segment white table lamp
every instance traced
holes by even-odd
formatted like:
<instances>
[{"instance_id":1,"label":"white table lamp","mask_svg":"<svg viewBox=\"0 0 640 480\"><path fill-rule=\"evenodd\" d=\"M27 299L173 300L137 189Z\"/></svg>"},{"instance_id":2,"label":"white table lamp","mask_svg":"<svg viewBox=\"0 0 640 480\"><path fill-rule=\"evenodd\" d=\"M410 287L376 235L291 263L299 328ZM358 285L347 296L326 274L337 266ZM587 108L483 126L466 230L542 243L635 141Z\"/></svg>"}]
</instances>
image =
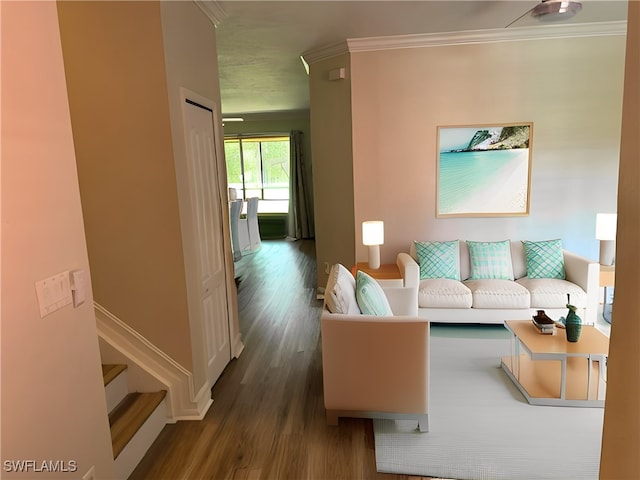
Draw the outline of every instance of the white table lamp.
<instances>
[{"instance_id":1,"label":"white table lamp","mask_svg":"<svg viewBox=\"0 0 640 480\"><path fill-rule=\"evenodd\" d=\"M369 246L368 265L370 269L378 269L380 266L380 250L379 246L384 243L384 225L383 221L365 221L362 225L362 232L363 244Z\"/></svg>"},{"instance_id":2,"label":"white table lamp","mask_svg":"<svg viewBox=\"0 0 640 480\"><path fill-rule=\"evenodd\" d=\"M615 246L617 219L617 214L613 213L598 213L596 217L596 237L600 242L600 257L599 261L601 265L613 265L615 260Z\"/></svg>"}]
</instances>

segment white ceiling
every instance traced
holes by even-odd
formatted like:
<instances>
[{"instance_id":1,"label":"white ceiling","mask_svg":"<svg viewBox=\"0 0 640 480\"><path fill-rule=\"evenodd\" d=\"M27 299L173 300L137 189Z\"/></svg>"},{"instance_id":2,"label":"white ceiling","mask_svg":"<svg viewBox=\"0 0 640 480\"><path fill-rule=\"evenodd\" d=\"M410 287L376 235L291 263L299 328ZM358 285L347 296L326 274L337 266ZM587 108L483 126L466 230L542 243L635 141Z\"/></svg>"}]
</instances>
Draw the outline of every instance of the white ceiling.
<instances>
[{"instance_id":1,"label":"white ceiling","mask_svg":"<svg viewBox=\"0 0 640 480\"><path fill-rule=\"evenodd\" d=\"M391 1L246 1L242 0L216 1L203 0L199 3L217 25L217 45L223 115L228 116L305 110L309 108L308 79L299 56L303 53L355 38L453 32L477 30L531 27L541 23L525 14L539 2L535 0ZM565 23L608 22L626 20L627 0L582 0L583 11Z\"/></svg>"}]
</instances>

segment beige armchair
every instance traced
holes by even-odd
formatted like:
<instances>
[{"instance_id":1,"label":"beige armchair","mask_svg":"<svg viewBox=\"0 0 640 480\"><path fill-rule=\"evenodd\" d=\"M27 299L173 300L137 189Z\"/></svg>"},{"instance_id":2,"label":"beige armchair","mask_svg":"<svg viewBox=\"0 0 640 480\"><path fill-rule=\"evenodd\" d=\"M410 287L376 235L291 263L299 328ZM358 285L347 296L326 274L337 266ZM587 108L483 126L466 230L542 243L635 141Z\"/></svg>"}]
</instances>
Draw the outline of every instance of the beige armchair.
<instances>
[{"instance_id":1,"label":"beige armchair","mask_svg":"<svg viewBox=\"0 0 640 480\"><path fill-rule=\"evenodd\" d=\"M382 317L366 315L333 314L325 307L321 316L324 398L328 424L337 426L339 417L352 417L406 419L416 419L420 431L428 431L429 377L429 321L413 316L400 316Z\"/></svg>"}]
</instances>

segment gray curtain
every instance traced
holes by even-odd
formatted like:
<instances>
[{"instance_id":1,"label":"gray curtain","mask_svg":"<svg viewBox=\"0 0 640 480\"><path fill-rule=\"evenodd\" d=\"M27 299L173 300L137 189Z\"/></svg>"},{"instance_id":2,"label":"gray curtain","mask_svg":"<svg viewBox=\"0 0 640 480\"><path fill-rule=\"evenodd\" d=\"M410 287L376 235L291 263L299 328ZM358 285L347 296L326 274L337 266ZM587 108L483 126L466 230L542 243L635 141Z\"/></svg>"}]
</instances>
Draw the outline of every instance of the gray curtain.
<instances>
[{"instance_id":1,"label":"gray curtain","mask_svg":"<svg viewBox=\"0 0 640 480\"><path fill-rule=\"evenodd\" d=\"M290 136L290 197L288 217L288 237L292 239L305 239L314 237L314 229L311 196L311 190L308 186L310 181L306 170L302 144L302 132L298 131L291 131Z\"/></svg>"}]
</instances>

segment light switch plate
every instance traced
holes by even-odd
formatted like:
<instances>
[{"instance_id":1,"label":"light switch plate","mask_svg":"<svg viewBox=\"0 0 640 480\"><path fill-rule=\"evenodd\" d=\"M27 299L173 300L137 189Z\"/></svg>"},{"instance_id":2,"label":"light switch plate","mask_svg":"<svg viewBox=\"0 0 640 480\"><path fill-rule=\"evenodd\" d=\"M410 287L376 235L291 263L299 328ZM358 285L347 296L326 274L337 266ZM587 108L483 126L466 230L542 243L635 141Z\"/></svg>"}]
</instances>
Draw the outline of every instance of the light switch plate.
<instances>
[{"instance_id":1,"label":"light switch plate","mask_svg":"<svg viewBox=\"0 0 640 480\"><path fill-rule=\"evenodd\" d=\"M41 318L71 303L72 299L71 289L70 285L69 272L66 271L35 283Z\"/></svg>"},{"instance_id":2,"label":"light switch plate","mask_svg":"<svg viewBox=\"0 0 640 480\"><path fill-rule=\"evenodd\" d=\"M87 273L85 270L80 269L80 270L71 271L70 276L71 285L73 300L73 305L75 309L86 301L88 284Z\"/></svg>"}]
</instances>

